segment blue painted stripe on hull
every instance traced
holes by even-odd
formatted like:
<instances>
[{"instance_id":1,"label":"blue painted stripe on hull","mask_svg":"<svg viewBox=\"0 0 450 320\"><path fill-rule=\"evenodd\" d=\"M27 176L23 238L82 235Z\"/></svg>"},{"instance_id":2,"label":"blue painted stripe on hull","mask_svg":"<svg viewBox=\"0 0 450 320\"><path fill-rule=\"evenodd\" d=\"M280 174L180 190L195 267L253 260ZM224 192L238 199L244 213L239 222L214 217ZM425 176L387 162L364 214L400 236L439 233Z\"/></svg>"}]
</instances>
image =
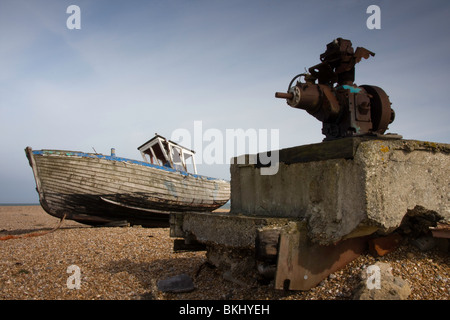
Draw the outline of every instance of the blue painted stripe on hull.
<instances>
[{"instance_id":1,"label":"blue painted stripe on hull","mask_svg":"<svg viewBox=\"0 0 450 320\"><path fill-rule=\"evenodd\" d=\"M34 150L31 152L35 155L54 155L52 154L67 156L69 157L72 156L88 158L94 158L106 160L111 161L129 163L142 166L149 167L170 172L177 173L181 174L185 176L191 176L197 178L201 178L209 180L223 180L220 179L189 173L182 171L178 171L171 168L161 166L141 161L125 158L100 154L96 154L79 152L58 150Z\"/></svg>"}]
</instances>

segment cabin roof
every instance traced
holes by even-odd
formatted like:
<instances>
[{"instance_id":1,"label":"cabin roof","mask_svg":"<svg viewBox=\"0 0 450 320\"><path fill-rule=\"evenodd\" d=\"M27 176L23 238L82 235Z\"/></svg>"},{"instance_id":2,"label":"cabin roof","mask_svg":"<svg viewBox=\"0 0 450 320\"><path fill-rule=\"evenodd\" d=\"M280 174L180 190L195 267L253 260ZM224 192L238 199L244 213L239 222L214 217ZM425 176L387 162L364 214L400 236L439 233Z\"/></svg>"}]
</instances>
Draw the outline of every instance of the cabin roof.
<instances>
[{"instance_id":1,"label":"cabin roof","mask_svg":"<svg viewBox=\"0 0 450 320\"><path fill-rule=\"evenodd\" d=\"M176 143L156 133L155 132L155 136L137 148L137 149L141 151L141 149L149 144L153 141L158 139L161 140L170 142L170 143L179 147L194 154L195 154L195 151L187 148Z\"/></svg>"}]
</instances>

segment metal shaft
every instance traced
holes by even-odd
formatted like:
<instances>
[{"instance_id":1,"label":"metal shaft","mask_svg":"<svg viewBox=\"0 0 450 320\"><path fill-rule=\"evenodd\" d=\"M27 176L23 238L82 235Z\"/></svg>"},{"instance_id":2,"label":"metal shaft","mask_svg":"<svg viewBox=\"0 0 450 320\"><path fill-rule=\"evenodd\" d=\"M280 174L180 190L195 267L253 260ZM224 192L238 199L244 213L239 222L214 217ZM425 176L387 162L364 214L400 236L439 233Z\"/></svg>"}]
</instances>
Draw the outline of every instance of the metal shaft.
<instances>
[{"instance_id":1,"label":"metal shaft","mask_svg":"<svg viewBox=\"0 0 450 320\"><path fill-rule=\"evenodd\" d=\"M287 99L289 100L293 98L295 96L291 93L277 92L275 94L276 99L277 98L282 98Z\"/></svg>"}]
</instances>

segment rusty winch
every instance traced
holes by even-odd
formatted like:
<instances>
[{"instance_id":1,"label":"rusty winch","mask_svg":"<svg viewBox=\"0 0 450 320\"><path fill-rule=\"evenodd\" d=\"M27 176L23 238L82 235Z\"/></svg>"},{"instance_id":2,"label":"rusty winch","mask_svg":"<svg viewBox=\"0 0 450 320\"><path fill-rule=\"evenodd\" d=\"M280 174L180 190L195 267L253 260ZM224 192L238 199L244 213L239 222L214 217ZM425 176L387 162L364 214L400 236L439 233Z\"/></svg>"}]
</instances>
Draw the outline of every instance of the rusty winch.
<instances>
[{"instance_id":1,"label":"rusty winch","mask_svg":"<svg viewBox=\"0 0 450 320\"><path fill-rule=\"evenodd\" d=\"M367 59L376 54L366 49L358 46L355 51L350 40L338 38L327 45L326 51L320 55L321 63L309 68L309 73L303 73L294 77L289 84L287 93L276 92L275 97L286 99L289 106L296 108L303 109L323 123L322 133L326 136L324 140L329 140L351 136L370 135L382 135L388 129L388 125L393 122L395 115L387 94L379 87L371 85L364 85L358 86L354 83L355 75L355 65L363 58ZM305 82L299 81L302 76ZM292 84L298 79L295 85Z\"/></svg>"}]
</instances>

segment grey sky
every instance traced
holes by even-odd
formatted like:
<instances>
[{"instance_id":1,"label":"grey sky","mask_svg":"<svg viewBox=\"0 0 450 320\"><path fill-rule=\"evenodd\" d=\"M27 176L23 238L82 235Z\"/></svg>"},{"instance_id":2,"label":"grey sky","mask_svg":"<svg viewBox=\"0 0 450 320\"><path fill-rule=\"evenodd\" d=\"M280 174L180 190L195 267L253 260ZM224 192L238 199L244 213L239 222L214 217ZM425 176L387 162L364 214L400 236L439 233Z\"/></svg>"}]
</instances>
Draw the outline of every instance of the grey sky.
<instances>
[{"instance_id":1,"label":"grey sky","mask_svg":"<svg viewBox=\"0 0 450 320\"><path fill-rule=\"evenodd\" d=\"M402 134L405 138L450 143L448 96L450 67L450 1L427 1L290 1L248 0L100 1L73 0L69 1L33 1L1 0L0 5L0 203L37 202L34 180L23 150L27 146L37 149L63 149L107 153L114 147L118 156L139 159L137 147L157 133L168 137L178 128L193 130L194 121L202 121L203 129L214 128L224 133L226 129L279 129L281 148L322 141L321 123L303 111L290 108L283 101L274 98L274 91L285 91L292 76L319 62L319 55L325 51L326 44L338 37L350 39L355 47L362 46L376 53L375 57L363 61L356 66L356 83L377 85L388 92L397 116L389 131ZM370 30L366 27L367 7L376 3L381 9L381 30ZM66 28L67 6L77 4L81 10L81 30L70 30ZM199 173L229 179L229 165L199 165Z\"/></svg>"}]
</instances>

